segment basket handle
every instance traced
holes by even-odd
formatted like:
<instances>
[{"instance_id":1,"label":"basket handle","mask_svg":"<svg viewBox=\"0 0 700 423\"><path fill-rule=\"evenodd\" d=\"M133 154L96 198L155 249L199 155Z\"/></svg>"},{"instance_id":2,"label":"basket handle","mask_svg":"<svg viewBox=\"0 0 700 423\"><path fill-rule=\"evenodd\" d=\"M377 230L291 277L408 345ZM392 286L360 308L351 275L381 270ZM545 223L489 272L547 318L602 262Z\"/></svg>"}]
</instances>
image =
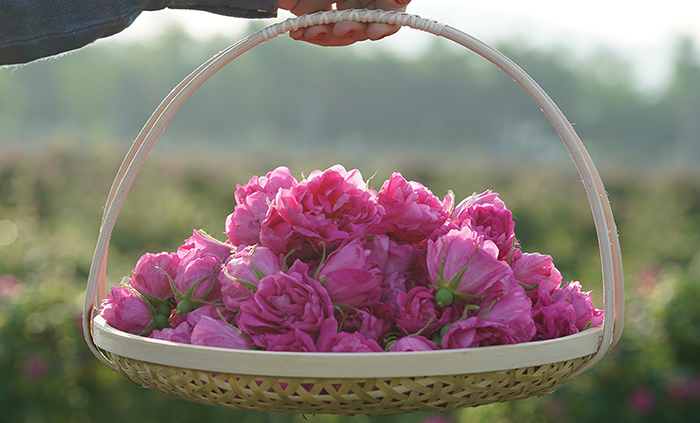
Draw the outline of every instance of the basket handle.
<instances>
[{"instance_id":1,"label":"basket handle","mask_svg":"<svg viewBox=\"0 0 700 423\"><path fill-rule=\"evenodd\" d=\"M605 317L601 342L596 354L576 375L586 371L601 359L618 341L622 334L624 315L624 292L622 262L617 230L608 198L601 179L590 157L580 139L559 108L529 75L500 52L466 33L440 22L405 13L378 10L351 9L315 13L294 18L269 26L247 37L217 54L194 71L172 90L155 111L137 137L122 164L111 188L107 201L87 285L83 314L83 330L88 346L98 359L111 368L117 370L112 362L103 355L95 344L92 335L92 318L99 301L106 297L106 265L109 241L119 212L129 189L149 152L171 118L188 97L213 75L243 53L262 43L287 32L315 25L351 21L367 23L383 23L410 27L446 38L478 54L511 76L533 99L551 122L567 148L582 179L593 215L601 257Z\"/></svg>"}]
</instances>

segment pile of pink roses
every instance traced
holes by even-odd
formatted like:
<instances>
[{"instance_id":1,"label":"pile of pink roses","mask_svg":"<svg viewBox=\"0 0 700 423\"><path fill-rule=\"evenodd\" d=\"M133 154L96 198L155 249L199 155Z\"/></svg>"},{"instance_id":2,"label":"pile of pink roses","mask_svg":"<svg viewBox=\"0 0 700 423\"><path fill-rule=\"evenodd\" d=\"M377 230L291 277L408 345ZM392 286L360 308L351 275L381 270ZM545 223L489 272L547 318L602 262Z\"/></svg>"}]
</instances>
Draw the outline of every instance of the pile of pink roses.
<instances>
[{"instance_id":1,"label":"pile of pink roses","mask_svg":"<svg viewBox=\"0 0 700 423\"><path fill-rule=\"evenodd\" d=\"M496 194L489 191L469 197L455 206L451 192L442 201L420 183L407 181L397 172L377 191L368 189L359 171L337 165L298 181L283 166L236 189L236 207L226 220L224 243L196 230L175 253L146 254L138 261L132 276L113 288L102 304L101 316L116 329L157 339L204 346L274 351L341 352L423 351L521 343L570 335L602 323L603 312L596 309L577 281L562 285L562 277L549 256L521 251L515 236L513 216Z\"/></svg>"}]
</instances>

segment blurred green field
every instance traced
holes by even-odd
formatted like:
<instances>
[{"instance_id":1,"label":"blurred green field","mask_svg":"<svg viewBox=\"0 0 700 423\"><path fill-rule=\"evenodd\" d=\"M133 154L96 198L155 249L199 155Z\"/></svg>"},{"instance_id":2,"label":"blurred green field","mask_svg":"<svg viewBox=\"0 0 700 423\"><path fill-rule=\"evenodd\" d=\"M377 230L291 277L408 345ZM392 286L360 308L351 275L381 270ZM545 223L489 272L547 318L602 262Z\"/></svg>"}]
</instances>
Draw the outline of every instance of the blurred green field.
<instances>
[{"instance_id":1,"label":"blurred green field","mask_svg":"<svg viewBox=\"0 0 700 423\"><path fill-rule=\"evenodd\" d=\"M40 148L0 147L0 406L2 422L231 422L426 422L580 422L603 421L628 422L688 422L700 419L700 202L700 174L695 170L606 167L600 169L611 199L621 237L627 288L627 318L623 339L609 356L587 373L549 396L446 413L366 417L282 415L214 408L178 400L144 389L101 365L87 350L80 329L83 293L106 196L124 152L115 147L80 147L57 143ZM395 156L394 160L361 160L344 165L359 168L367 178L376 173L373 181L382 181L394 170L422 183L440 196L451 188L459 199L488 188L498 191L516 217L516 232L524 250L551 254L566 280L577 279L592 293L597 306L601 306L600 266L593 224L582 185L572 167L546 166L530 163L500 166L492 162L465 163L457 158L445 158L438 162ZM303 161L286 161L274 155L256 159L224 154L208 160L154 150L126 200L111 243L108 277L115 282L130 272L138 257L146 252L173 251L197 227L221 235L225 217L232 210L235 185L284 163L297 175L333 165L327 158L309 156Z\"/></svg>"}]
</instances>

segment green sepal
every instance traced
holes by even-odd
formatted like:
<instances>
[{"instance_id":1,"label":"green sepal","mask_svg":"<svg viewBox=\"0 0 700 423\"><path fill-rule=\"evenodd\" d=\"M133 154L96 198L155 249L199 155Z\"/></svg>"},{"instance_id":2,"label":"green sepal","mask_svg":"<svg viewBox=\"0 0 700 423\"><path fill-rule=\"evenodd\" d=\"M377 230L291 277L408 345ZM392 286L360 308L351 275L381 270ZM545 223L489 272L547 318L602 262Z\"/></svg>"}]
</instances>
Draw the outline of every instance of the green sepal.
<instances>
[{"instance_id":1,"label":"green sepal","mask_svg":"<svg viewBox=\"0 0 700 423\"><path fill-rule=\"evenodd\" d=\"M166 299L156 306L156 316L163 316L168 317L171 315L172 311L170 305Z\"/></svg>"},{"instance_id":2,"label":"green sepal","mask_svg":"<svg viewBox=\"0 0 700 423\"><path fill-rule=\"evenodd\" d=\"M450 288L454 291L458 288L461 282L463 276L466 271L476 256L479 250L480 246L477 245L473 256L467 264L458 272L452 278L446 286Z\"/></svg>"},{"instance_id":3,"label":"green sepal","mask_svg":"<svg viewBox=\"0 0 700 423\"><path fill-rule=\"evenodd\" d=\"M525 285L521 283L518 284L526 291L531 291L535 289L539 286L539 283L535 283L537 284L531 286Z\"/></svg>"},{"instance_id":4,"label":"green sepal","mask_svg":"<svg viewBox=\"0 0 700 423\"><path fill-rule=\"evenodd\" d=\"M229 323L223 316L220 309L217 309L217 313L223 322L225 323L231 328L241 335L246 339L249 339L249 335L248 335L243 332L237 327Z\"/></svg>"},{"instance_id":5,"label":"green sepal","mask_svg":"<svg viewBox=\"0 0 700 423\"><path fill-rule=\"evenodd\" d=\"M160 314L157 314L154 318L153 323L155 327L157 330L161 330L169 326L170 322L168 317L164 315Z\"/></svg>"},{"instance_id":6,"label":"green sepal","mask_svg":"<svg viewBox=\"0 0 700 423\"><path fill-rule=\"evenodd\" d=\"M183 298L178 304L175 314L179 316L183 314L188 313L196 309L196 308L192 301L187 298Z\"/></svg>"},{"instance_id":7,"label":"green sepal","mask_svg":"<svg viewBox=\"0 0 700 423\"><path fill-rule=\"evenodd\" d=\"M318 275L326 261L327 257L326 255L327 253L326 246L325 242L321 241L321 244L323 248L323 251L321 260L314 274L313 279L318 280Z\"/></svg>"},{"instance_id":8,"label":"green sepal","mask_svg":"<svg viewBox=\"0 0 700 423\"><path fill-rule=\"evenodd\" d=\"M234 281L243 285L254 292L256 292L258 288L257 286L252 284L252 283L236 278L232 276L227 272L226 267L224 267L223 270L224 275L230 279Z\"/></svg>"},{"instance_id":9,"label":"green sepal","mask_svg":"<svg viewBox=\"0 0 700 423\"><path fill-rule=\"evenodd\" d=\"M286 254L284 258L283 258L281 271L284 273L288 272L287 271L287 260L290 256L296 252L296 249L292 249Z\"/></svg>"},{"instance_id":10,"label":"green sepal","mask_svg":"<svg viewBox=\"0 0 700 423\"><path fill-rule=\"evenodd\" d=\"M443 307L447 307L453 303L455 297L453 291L447 287L439 288L435 294L435 299L438 306Z\"/></svg>"}]
</instances>

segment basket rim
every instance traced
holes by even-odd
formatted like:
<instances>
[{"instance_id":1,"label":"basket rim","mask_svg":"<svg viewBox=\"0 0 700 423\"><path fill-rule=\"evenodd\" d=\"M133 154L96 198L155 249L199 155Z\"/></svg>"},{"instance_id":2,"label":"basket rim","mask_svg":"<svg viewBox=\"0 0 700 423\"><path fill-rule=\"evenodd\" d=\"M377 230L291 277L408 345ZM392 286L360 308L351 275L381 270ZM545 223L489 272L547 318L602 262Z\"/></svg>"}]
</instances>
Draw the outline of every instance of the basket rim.
<instances>
[{"instance_id":1,"label":"basket rim","mask_svg":"<svg viewBox=\"0 0 700 423\"><path fill-rule=\"evenodd\" d=\"M271 351L241 350L193 345L161 340L130 334L111 327L99 314L93 321L93 334L95 343L99 348L124 357L162 365L213 372L236 374L288 377L339 378L414 377L479 373L524 368L575 359L596 353L602 340L603 326L598 326L572 335L550 340L525 342L518 344L461 349L411 352L350 353L276 352Z\"/></svg>"}]
</instances>

